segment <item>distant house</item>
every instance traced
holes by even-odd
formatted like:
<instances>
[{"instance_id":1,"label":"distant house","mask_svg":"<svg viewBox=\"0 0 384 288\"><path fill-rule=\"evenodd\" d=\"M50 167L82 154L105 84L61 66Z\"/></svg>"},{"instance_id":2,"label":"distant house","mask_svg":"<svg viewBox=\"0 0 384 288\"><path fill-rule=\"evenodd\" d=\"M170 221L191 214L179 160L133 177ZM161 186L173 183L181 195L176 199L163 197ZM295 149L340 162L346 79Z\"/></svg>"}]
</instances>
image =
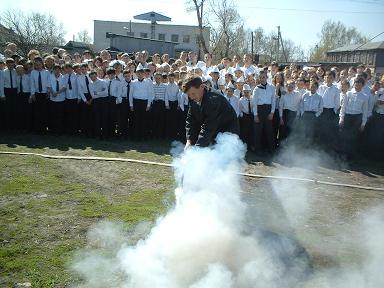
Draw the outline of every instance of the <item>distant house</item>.
<instances>
[{"instance_id":1,"label":"distant house","mask_svg":"<svg viewBox=\"0 0 384 288\"><path fill-rule=\"evenodd\" d=\"M72 41L68 41L64 46L60 46L67 51L72 54L76 52L80 53L81 54L86 50L91 50L92 52L93 45L82 42L74 41L70 40Z\"/></svg>"},{"instance_id":2,"label":"distant house","mask_svg":"<svg viewBox=\"0 0 384 288\"><path fill-rule=\"evenodd\" d=\"M364 64L368 67L374 70L375 73L380 74L384 73L384 41L379 42L375 42L367 43L363 45L359 44L351 45L344 46L327 52L327 61L337 63L343 62L360 63Z\"/></svg>"},{"instance_id":3,"label":"distant house","mask_svg":"<svg viewBox=\"0 0 384 288\"><path fill-rule=\"evenodd\" d=\"M175 57L175 46L179 43L175 42L153 39L137 37L124 35L120 35L109 33L105 36L110 40L110 47L112 47L116 50L121 51L133 53L134 52L143 50L147 50L150 55L157 53L163 54L166 53L171 57Z\"/></svg>"}]
</instances>

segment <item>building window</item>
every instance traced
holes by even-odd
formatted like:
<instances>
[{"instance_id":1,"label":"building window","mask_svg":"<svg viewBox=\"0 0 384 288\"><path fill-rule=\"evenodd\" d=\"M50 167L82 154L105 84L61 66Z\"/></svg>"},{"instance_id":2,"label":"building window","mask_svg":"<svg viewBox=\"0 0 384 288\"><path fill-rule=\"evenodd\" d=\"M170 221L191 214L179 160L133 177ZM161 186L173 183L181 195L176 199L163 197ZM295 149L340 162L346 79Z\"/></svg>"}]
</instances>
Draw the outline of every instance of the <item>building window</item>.
<instances>
[{"instance_id":1,"label":"building window","mask_svg":"<svg viewBox=\"0 0 384 288\"><path fill-rule=\"evenodd\" d=\"M158 36L158 40L165 41L165 34L159 33Z\"/></svg>"},{"instance_id":2,"label":"building window","mask_svg":"<svg viewBox=\"0 0 384 288\"><path fill-rule=\"evenodd\" d=\"M178 42L179 40L179 35L175 34L172 34L171 37L171 41L174 42Z\"/></svg>"},{"instance_id":3,"label":"building window","mask_svg":"<svg viewBox=\"0 0 384 288\"><path fill-rule=\"evenodd\" d=\"M190 35L184 35L183 38L183 43L190 43Z\"/></svg>"},{"instance_id":4,"label":"building window","mask_svg":"<svg viewBox=\"0 0 384 288\"><path fill-rule=\"evenodd\" d=\"M198 35L196 35L195 41L197 42L195 43L199 45L200 43L200 36Z\"/></svg>"},{"instance_id":5,"label":"building window","mask_svg":"<svg viewBox=\"0 0 384 288\"><path fill-rule=\"evenodd\" d=\"M130 36L134 37L134 32L127 32L127 36Z\"/></svg>"},{"instance_id":6,"label":"building window","mask_svg":"<svg viewBox=\"0 0 384 288\"><path fill-rule=\"evenodd\" d=\"M367 65L368 64L369 65L373 65L373 52L369 52L368 57Z\"/></svg>"},{"instance_id":7,"label":"building window","mask_svg":"<svg viewBox=\"0 0 384 288\"><path fill-rule=\"evenodd\" d=\"M140 33L140 37L143 38L148 38L148 33Z\"/></svg>"}]
</instances>

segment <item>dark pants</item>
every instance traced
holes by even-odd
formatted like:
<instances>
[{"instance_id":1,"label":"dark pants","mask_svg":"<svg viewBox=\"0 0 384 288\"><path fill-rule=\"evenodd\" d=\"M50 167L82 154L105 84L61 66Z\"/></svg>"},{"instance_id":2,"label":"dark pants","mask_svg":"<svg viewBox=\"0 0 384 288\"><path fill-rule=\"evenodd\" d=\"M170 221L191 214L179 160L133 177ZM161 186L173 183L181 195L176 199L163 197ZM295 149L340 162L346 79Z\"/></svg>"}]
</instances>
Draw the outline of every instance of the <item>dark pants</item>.
<instances>
[{"instance_id":1,"label":"dark pants","mask_svg":"<svg viewBox=\"0 0 384 288\"><path fill-rule=\"evenodd\" d=\"M302 143L305 145L311 145L315 143L316 131L317 120L316 113L314 112L306 111L302 116L301 120L302 134L303 140L302 138Z\"/></svg>"},{"instance_id":2,"label":"dark pants","mask_svg":"<svg viewBox=\"0 0 384 288\"><path fill-rule=\"evenodd\" d=\"M149 132L149 112L146 111L146 109L148 101L146 100L137 99L133 99L134 114L133 123L133 136L135 140L144 140L148 138Z\"/></svg>"},{"instance_id":3,"label":"dark pants","mask_svg":"<svg viewBox=\"0 0 384 288\"><path fill-rule=\"evenodd\" d=\"M13 130L17 128L17 122L19 117L21 116L19 112L18 101L18 97L17 88L4 88L4 93L6 100L5 105L6 109L5 120L5 127L10 130Z\"/></svg>"},{"instance_id":4,"label":"dark pants","mask_svg":"<svg viewBox=\"0 0 384 288\"><path fill-rule=\"evenodd\" d=\"M340 141L341 149L345 154L351 157L356 156L360 145L361 135L360 129L362 122L362 114L352 115L347 113L344 117L344 125L340 130L340 134L342 141Z\"/></svg>"},{"instance_id":5,"label":"dark pants","mask_svg":"<svg viewBox=\"0 0 384 288\"><path fill-rule=\"evenodd\" d=\"M369 158L377 160L384 160L384 155L383 151L384 143L384 114L378 114L375 111L368 121L365 128L363 142L363 148L365 153Z\"/></svg>"},{"instance_id":6,"label":"dark pants","mask_svg":"<svg viewBox=\"0 0 384 288\"><path fill-rule=\"evenodd\" d=\"M79 127L79 110L78 99L66 99L64 103L65 103L65 122L66 126L65 128L67 133L71 134L75 134L78 133Z\"/></svg>"},{"instance_id":7,"label":"dark pants","mask_svg":"<svg viewBox=\"0 0 384 288\"><path fill-rule=\"evenodd\" d=\"M122 97L122 103L117 105L118 118L117 121L117 127L118 135L121 136L127 137L129 133L128 130L129 126L129 111L130 111L128 99L124 97L123 99Z\"/></svg>"},{"instance_id":8,"label":"dark pants","mask_svg":"<svg viewBox=\"0 0 384 288\"><path fill-rule=\"evenodd\" d=\"M280 127L280 118L279 111L280 110L276 109L274 114L272 122L273 132L273 139L275 147L277 147L279 143L279 139Z\"/></svg>"},{"instance_id":9,"label":"dark pants","mask_svg":"<svg viewBox=\"0 0 384 288\"><path fill-rule=\"evenodd\" d=\"M318 125L319 123L318 132L318 141L323 147L331 149L334 149L337 144L338 140L338 115L335 113L333 108L324 108L322 113L319 117Z\"/></svg>"},{"instance_id":10,"label":"dark pants","mask_svg":"<svg viewBox=\"0 0 384 288\"><path fill-rule=\"evenodd\" d=\"M166 121L165 110L165 102L161 100L157 100L153 102L152 109L152 132L154 137L157 138L164 138L165 134L165 125Z\"/></svg>"},{"instance_id":11,"label":"dark pants","mask_svg":"<svg viewBox=\"0 0 384 288\"><path fill-rule=\"evenodd\" d=\"M100 97L102 98L97 98L93 100L94 107L93 107L95 126L95 136L100 138L101 139L105 137L105 134L107 130L108 112L108 101L107 97Z\"/></svg>"},{"instance_id":12,"label":"dark pants","mask_svg":"<svg viewBox=\"0 0 384 288\"><path fill-rule=\"evenodd\" d=\"M279 139L280 143L284 140L288 138L294 128L297 112L286 109L285 110L284 108L282 117L284 124L285 125L281 125L279 131Z\"/></svg>"},{"instance_id":13,"label":"dark pants","mask_svg":"<svg viewBox=\"0 0 384 288\"><path fill-rule=\"evenodd\" d=\"M112 96L106 98L107 112L107 129L105 135L108 139L109 138L115 135L116 131L117 116L117 109L116 98Z\"/></svg>"},{"instance_id":14,"label":"dark pants","mask_svg":"<svg viewBox=\"0 0 384 288\"><path fill-rule=\"evenodd\" d=\"M58 102L50 101L49 105L49 109L50 113L49 114L49 128L50 132L54 133L61 134L64 132L64 108L65 102Z\"/></svg>"},{"instance_id":15,"label":"dark pants","mask_svg":"<svg viewBox=\"0 0 384 288\"><path fill-rule=\"evenodd\" d=\"M250 148L253 144L253 127L254 119L253 114L249 114L243 113L243 116L239 118L240 128L240 137L243 142L247 144L248 148Z\"/></svg>"},{"instance_id":16,"label":"dark pants","mask_svg":"<svg viewBox=\"0 0 384 288\"><path fill-rule=\"evenodd\" d=\"M177 113L178 101L169 101L169 108L166 112L166 134L169 139L175 140L177 137Z\"/></svg>"},{"instance_id":17,"label":"dark pants","mask_svg":"<svg viewBox=\"0 0 384 288\"><path fill-rule=\"evenodd\" d=\"M179 141L183 142L184 144L186 141L186 128L185 130L186 124L186 120L189 107L188 105L184 105L184 111L180 109L178 115L178 131Z\"/></svg>"},{"instance_id":18,"label":"dark pants","mask_svg":"<svg viewBox=\"0 0 384 288\"><path fill-rule=\"evenodd\" d=\"M32 128L32 104L29 103L30 93L28 92L29 93L23 92L25 93L21 93L18 95L19 103L19 110L20 112L18 120L18 124L19 129L26 131L30 131Z\"/></svg>"},{"instance_id":19,"label":"dark pants","mask_svg":"<svg viewBox=\"0 0 384 288\"><path fill-rule=\"evenodd\" d=\"M35 101L33 107L33 127L35 132L40 133L44 133L47 131L48 113L49 115L48 108L48 104L47 93L35 93Z\"/></svg>"},{"instance_id":20,"label":"dark pants","mask_svg":"<svg viewBox=\"0 0 384 288\"><path fill-rule=\"evenodd\" d=\"M93 102L89 105L86 103L82 101L80 105L80 126L79 124L82 134L83 134L88 137L93 136L94 130L94 122L93 118L94 118L93 110L93 106L94 106Z\"/></svg>"},{"instance_id":21,"label":"dark pants","mask_svg":"<svg viewBox=\"0 0 384 288\"><path fill-rule=\"evenodd\" d=\"M260 121L259 123L254 123L254 141L256 151L261 151L264 145L269 152L272 152L274 147L273 134L272 120L268 120L268 116L271 112L271 105L257 105L258 113L258 117Z\"/></svg>"}]
</instances>

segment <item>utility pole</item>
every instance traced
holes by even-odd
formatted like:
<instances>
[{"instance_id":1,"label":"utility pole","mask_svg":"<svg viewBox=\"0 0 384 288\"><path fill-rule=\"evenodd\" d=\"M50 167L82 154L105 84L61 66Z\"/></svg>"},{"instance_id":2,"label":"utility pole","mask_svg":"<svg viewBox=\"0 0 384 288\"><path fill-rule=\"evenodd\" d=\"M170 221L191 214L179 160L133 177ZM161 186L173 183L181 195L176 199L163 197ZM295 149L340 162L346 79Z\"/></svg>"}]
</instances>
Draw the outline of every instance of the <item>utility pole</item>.
<instances>
[{"instance_id":1,"label":"utility pole","mask_svg":"<svg viewBox=\"0 0 384 288\"><path fill-rule=\"evenodd\" d=\"M276 58L275 60L279 62L280 62L279 59L280 61L279 57L279 53L280 41L280 26L277 26L278 31L277 40L277 53Z\"/></svg>"},{"instance_id":2,"label":"utility pole","mask_svg":"<svg viewBox=\"0 0 384 288\"><path fill-rule=\"evenodd\" d=\"M252 58L253 60L254 52L254 33L252 30L251 35L251 50Z\"/></svg>"},{"instance_id":3,"label":"utility pole","mask_svg":"<svg viewBox=\"0 0 384 288\"><path fill-rule=\"evenodd\" d=\"M285 62L288 62L287 55L286 55L283 42L280 29L280 26L277 26L278 32L277 42L278 41L277 55L279 55L279 49L280 43L281 43L283 55L284 55ZM279 61L278 59L277 61Z\"/></svg>"}]
</instances>

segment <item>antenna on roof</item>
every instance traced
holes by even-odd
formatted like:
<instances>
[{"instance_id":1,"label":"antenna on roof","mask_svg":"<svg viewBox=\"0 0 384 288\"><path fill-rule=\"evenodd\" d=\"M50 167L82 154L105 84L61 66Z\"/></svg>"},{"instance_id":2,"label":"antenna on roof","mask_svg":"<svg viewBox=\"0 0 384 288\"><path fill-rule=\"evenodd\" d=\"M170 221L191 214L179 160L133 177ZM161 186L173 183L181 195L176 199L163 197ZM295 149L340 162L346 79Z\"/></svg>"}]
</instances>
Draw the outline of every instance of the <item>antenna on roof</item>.
<instances>
[{"instance_id":1,"label":"antenna on roof","mask_svg":"<svg viewBox=\"0 0 384 288\"><path fill-rule=\"evenodd\" d=\"M168 17L152 11L153 12L150 12L134 16L133 18L139 20L150 21L151 23L151 39L155 39L155 24L156 26L157 22L164 21L171 21L171 18Z\"/></svg>"}]
</instances>

